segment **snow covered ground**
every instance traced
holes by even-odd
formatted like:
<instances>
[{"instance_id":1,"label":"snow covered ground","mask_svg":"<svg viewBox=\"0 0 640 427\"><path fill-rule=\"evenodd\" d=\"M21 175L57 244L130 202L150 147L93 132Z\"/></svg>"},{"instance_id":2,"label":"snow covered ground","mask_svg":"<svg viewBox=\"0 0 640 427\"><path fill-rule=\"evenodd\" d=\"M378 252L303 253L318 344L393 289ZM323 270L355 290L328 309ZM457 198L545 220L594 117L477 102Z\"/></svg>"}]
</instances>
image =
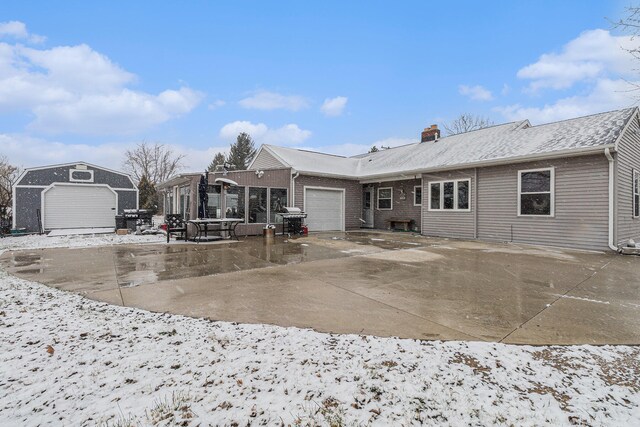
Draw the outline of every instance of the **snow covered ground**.
<instances>
[{"instance_id":1,"label":"snow covered ground","mask_svg":"<svg viewBox=\"0 0 640 427\"><path fill-rule=\"evenodd\" d=\"M0 425L231 425L345 425L362 424L385 425L572 425L638 425L640 421L640 347L608 346L533 347L474 342L424 342L412 340L318 333L308 330L261 325L242 325L147 312L90 301L80 296L19 279L0 271ZM87 237L86 244L99 244Z\"/></svg>"},{"instance_id":2,"label":"snow covered ground","mask_svg":"<svg viewBox=\"0 0 640 427\"><path fill-rule=\"evenodd\" d=\"M34 249L39 248L76 247L103 246L122 244L147 243L166 243L166 234L160 233L156 235L118 235L113 233L109 234L81 235L50 236L42 235L8 236L10 237L0 238L0 254L5 250ZM172 243L176 242L172 239Z\"/></svg>"}]
</instances>

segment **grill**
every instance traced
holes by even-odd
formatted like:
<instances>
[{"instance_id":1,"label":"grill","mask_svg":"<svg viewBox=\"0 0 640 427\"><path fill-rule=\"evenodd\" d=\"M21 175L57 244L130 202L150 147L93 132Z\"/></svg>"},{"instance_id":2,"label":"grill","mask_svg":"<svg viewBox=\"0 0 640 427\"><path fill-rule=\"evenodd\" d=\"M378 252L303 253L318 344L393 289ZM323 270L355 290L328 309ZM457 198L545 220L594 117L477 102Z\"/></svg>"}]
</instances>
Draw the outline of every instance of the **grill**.
<instances>
[{"instance_id":1,"label":"grill","mask_svg":"<svg viewBox=\"0 0 640 427\"><path fill-rule=\"evenodd\" d=\"M302 227L303 221L307 216L306 212L302 212L300 208L294 207L284 207L284 212L279 213L275 215L282 217L283 221L283 234L302 234Z\"/></svg>"},{"instance_id":2,"label":"grill","mask_svg":"<svg viewBox=\"0 0 640 427\"><path fill-rule=\"evenodd\" d=\"M151 211L144 209L124 209L122 217L126 225L126 227L135 232L137 226L153 226L153 215Z\"/></svg>"}]
</instances>

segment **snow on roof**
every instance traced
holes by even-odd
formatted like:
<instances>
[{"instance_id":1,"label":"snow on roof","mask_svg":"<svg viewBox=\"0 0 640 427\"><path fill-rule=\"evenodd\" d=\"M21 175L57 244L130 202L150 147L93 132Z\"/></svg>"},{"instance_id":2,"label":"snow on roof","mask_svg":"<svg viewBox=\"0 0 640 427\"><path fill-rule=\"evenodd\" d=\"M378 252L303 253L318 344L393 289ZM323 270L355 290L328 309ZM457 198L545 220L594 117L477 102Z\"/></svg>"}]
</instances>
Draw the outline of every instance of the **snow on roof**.
<instances>
[{"instance_id":1,"label":"snow on roof","mask_svg":"<svg viewBox=\"0 0 640 427\"><path fill-rule=\"evenodd\" d=\"M276 156L279 160L292 167L298 171L313 174L331 175L348 177L352 177L357 174L359 159L310 151L270 145L264 145L262 146Z\"/></svg>"},{"instance_id":2,"label":"snow on roof","mask_svg":"<svg viewBox=\"0 0 640 427\"><path fill-rule=\"evenodd\" d=\"M527 120L503 124L442 138L434 142L417 143L352 157L345 157L269 145L268 150L297 171L304 173L340 176L365 179L371 177L388 176L429 170L460 169L480 164L497 163L508 163L519 159L594 149L615 143L629 120L636 111L636 108L624 109L535 126L531 126Z\"/></svg>"}]
</instances>

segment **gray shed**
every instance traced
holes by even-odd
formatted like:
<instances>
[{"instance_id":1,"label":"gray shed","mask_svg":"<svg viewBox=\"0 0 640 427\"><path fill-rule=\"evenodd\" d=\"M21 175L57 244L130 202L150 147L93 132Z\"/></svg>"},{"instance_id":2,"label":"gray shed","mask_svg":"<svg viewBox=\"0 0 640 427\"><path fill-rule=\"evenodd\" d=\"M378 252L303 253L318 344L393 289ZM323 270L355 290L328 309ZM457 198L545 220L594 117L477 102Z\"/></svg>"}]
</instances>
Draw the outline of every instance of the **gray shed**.
<instances>
[{"instance_id":1,"label":"gray shed","mask_svg":"<svg viewBox=\"0 0 640 427\"><path fill-rule=\"evenodd\" d=\"M24 228L30 232L39 231L38 213L40 215L42 230L86 228L115 228L115 214L121 214L124 209L138 209L138 189L128 174L83 162L73 163L30 168L26 168L13 186L13 223L15 228Z\"/></svg>"}]
</instances>

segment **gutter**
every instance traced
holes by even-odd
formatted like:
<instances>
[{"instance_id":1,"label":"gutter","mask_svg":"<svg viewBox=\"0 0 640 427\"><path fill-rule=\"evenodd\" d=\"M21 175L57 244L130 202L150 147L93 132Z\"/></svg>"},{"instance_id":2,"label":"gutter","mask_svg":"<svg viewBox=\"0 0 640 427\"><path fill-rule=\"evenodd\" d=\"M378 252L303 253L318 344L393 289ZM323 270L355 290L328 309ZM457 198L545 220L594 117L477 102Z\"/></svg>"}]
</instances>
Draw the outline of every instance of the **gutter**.
<instances>
[{"instance_id":1,"label":"gutter","mask_svg":"<svg viewBox=\"0 0 640 427\"><path fill-rule=\"evenodd\" d=\"M608 215L608 245L611 250L617 251L618 247L615 245L614 226L614 159L610 152L610 148L605 148L604 153L608 161L609 165L609 170L608 168L609 175L608 180L609 178L608 199L609 204Z\"/></svg>"}]
</instances>

